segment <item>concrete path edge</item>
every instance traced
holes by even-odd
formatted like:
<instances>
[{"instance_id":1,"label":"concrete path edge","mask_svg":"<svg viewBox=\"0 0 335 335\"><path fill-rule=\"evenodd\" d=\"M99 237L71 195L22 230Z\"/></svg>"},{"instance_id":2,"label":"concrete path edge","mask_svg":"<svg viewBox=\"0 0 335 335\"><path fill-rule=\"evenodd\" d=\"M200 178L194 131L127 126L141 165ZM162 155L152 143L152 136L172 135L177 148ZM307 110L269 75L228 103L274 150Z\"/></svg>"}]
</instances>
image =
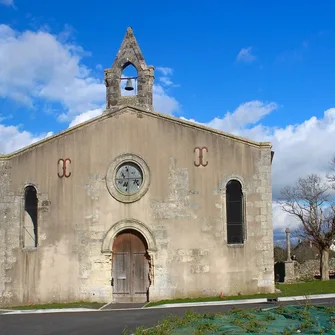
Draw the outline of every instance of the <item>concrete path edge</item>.
<instances>
[{"instance_id":1,"label":"concrete path edge","mask_svg":"<svg viewBox=\"0 0 335 335\"><path fill-rule=\"evenodd\" d=\"M100 310L96 309L76 308L70 308L64 309L66 308L62 309L50 309L22 310L0 310L0 314L4 315L27 314L36 314L57 313L61 313L80 312L97 312Z\"/></svg>"},{"instance_id":2,"label":"concrete path edge","mask_svg":"<svg viewBox=\"0 0 335 335\"><path fill-rule=\"evenodd\" d=\"M23 314L44 313L58 313L81 312L100 312L126 310L135 310L144 309L149 310L154 309L175 308L186 307L209 306L232 305L250 304L261 303L265 303L271 300L273 301L273 298L268 299L266 298L258 298L254 299L248 299L232 300L216 301L200 302L182 303L164 304L156 306L148 307L144 306L140 308L133 308L127 309L123 308L117 309L107 309L103 310L99 309L72 308L70 309L50 309L28 310L7 310L1 309L0 314L5 315ZM309 295L301 296L279 297L275 300L278 302L299 301L318 299L322 299L335 298L335 293L333 294L327 294Z\"/></svg>"},{"instance_id":3,"label":"concrete path edge","mask_svg":"<svg viewBox=\"0 0 335 335\"><path fill-rule=\"evenodd\" d=\"M185 307L206 306L225 305L246 304L261 303L265 303L269 301L267 298L258 298L254 299L247 299L231 300L217 301L186 303L180 303L166 304L155 306L149 307L145 307L146 309L161 308ZM294 301L320 299L335 298L335 293L333 294L327 294L309 295L301 296L279 297L275 300L279 302ZM269 298L272 299L274 298Z\"/></svg>"}]
</instances>

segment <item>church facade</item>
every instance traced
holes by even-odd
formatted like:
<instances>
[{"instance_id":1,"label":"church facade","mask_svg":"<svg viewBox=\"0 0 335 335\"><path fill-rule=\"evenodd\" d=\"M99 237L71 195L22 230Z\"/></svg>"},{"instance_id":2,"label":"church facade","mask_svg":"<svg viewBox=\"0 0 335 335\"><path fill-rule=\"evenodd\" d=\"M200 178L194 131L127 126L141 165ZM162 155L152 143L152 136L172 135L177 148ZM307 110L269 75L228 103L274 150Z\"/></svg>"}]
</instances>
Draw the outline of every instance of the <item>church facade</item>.
<instances>
[{"instance_id":1,"label":"church facade","mask_svg":"<svg viewBox=\"0 0 335 335\"><path fill-rule=\"evenodd\" d=\"M106 302L142 302L173 298L262 293L274 292L271 167L273 154L270 143L252 141L154 111L152 105L152 93L154 78L154 68L146 64L131 28L128 29L112 68L105 70L106 98L106 110L102 115L13 153L0 156L0 306L30 303L67 302L83 300ZM122 72L129 64L136 68L138 76L127 80L127 91L132 89L132 83L137 83L133 95L122 95Z\"/></svg>"}]
</instances>

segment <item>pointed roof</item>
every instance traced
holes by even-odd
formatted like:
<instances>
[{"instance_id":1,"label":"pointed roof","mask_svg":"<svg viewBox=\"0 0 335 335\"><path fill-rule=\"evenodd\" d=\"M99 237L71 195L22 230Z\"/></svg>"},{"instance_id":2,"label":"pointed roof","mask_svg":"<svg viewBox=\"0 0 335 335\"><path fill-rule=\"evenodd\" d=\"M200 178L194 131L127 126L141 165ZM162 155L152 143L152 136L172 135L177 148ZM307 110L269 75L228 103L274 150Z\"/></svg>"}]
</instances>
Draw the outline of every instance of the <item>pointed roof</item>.
<instances>
[{"instance_id":1,"label":"pointed roof","mask_svg":"<svg viewBox=\"0 0 335 335\"><path fill-rule=\"evenodd\" d=\"M107 90L106 99L107 112L114 112L121 106L141 106L148 109L152 109L153 94L154 68L153 66L147 66L139 46L131 28L129 27L124 38L111 68L104 70L106 90ZM137 72L137 90L135 96L122 96L120 88L120 82L123 70L130 64L134 66Z\"/></svg>"},{"instance_id":2,"label":"pointed roof","mask_svg":"<svg viewBox=\"0 0 335 335\"><path fill-rule=\"evenodd\" d=\"M145 69L146 65L144 58L138 43L134 35L132 27L128 27L126 33L119 50L114 61L112 68L116 65L120 65L120 60L123 66L129 62L131 62L138 69ZM121 61L124 60L125 62Z\"/></svg>"}]
</instances>

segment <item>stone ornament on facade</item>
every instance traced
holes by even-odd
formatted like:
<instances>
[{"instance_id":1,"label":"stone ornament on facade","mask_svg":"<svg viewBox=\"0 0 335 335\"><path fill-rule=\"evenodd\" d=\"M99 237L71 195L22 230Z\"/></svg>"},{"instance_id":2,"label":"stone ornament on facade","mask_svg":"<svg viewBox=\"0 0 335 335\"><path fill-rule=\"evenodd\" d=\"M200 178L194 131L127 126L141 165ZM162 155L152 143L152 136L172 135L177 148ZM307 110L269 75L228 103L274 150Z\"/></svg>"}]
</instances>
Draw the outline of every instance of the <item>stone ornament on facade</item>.
<instances>
[{"instance_id":1,"label":"stone ornament on facade","mask_svg":"<svg viewBox=\"0 0 335 335\"><path fill-rule=\"evenodd\" d=\"M67 165L70 165L72 163L70 158L64 158L66 159L60 158L57 163L58 171L58 173L57 174L59 178L64 178L62 177L68 178L71 176L71 172L68 172L69 166Z\"/></svg>"},{"instance_id":2,"label":"stone ornament on facade","mask_svg":"<svg viewBox=\"0 0 335 335\"><path fill-rule=\"evenodd\" d=\"M109 192L116 200L125 203L131 203L140 199L148 190L150 183L150 174L149 167L143 159L135 154L130 153L118 156L110 165L108 168L106 176L106 185Z\"/></svg>"},{"instance_id":3,"label":"stone ornament on facade","mask_svg":"<svg viewBox=\"0 0 335 335\"><path fill-rule=\"evenodd\" d=\"M208 164L208 160L204 160L204 152L208 153L208 148L206 147L195 147L194 149L194 153L198 152L198 160L193 162L196 167L203 166L201 167L206 167Z\"/></svg>"}]
</instances>

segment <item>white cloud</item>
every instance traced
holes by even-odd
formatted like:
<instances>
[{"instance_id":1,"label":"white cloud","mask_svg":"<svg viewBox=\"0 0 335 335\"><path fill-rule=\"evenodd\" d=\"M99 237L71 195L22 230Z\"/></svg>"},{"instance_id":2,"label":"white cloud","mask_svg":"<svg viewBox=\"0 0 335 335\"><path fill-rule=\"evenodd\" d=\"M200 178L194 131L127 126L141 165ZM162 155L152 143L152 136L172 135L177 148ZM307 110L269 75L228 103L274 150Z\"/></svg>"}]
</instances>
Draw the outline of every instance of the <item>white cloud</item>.
<instances>
[{"instance_id":1,"label":"white cloud","mask_svg":"<svg viewBox=\"0 0 335 335\"><path fill-rule=\"evenodd\" d=\"M14 8L14 1L12 0L0 0L0 4L7 6L13 6Z\"/></svg>"},{"instance_id":2,"label":"white cloud","mask_svg":"<svg viewBox=\"0 0 335 335\"><path fill-rule=\"evenodd\" d=\"M91 71L82 63L82 59L86 54L81 47L74 44L64 42L64 33L61 39L45 31L26 31L22 33L15 31L6 25L0 25L0 97L10 98L32 107L34 106L36 99L42 99L61 103L66 111L64 120L70 120L78 114L97 108L104 102L105 92L105 87L101 79L91 76Z\"/></svg>"},{"instance_id":3,"label":"white cloud","mask_svg":"<svg viewBox=\"0 0 335 335\"><path fill-rule=\"evenodd\" d=\"M304 177L311 173L316 173L325 176L329 171L331 159L335 153L335 149L332 144L335 140L335 107L324 112L323 118L312 117L300 124L294 125L289 125L283 128L272 129L269 139L273 143L274 152L275 150L273 180L274 194L277 198L279 194L279 189L286 185L293 183L300 177ZM256 137L260 138L265 132L260 129Z\"/></svg>"},{"instance_id":4,"label":"white cloud","mask_svg":"<svg viewBox=\"0 0 335 335\"><path fill-rule=\"evenodd\" d=\"M0 153L9 153L36 142L52 135L54 133L50 132L41 134L34 135L26 131L22 131L16 126L10 126L6 127L6 126L0 124Z\"/></svg>"},{"instance_id":5,"label":"white cloud","mask_svg":"<svg viewBox=\"0 0 335 335\"><path fill-rule=\"evenodd\" d=\"M286 212L283 211L279 203L275 201L274 201L272 205L274 227L276 231L284 232L286 228L290 228L292 232L297 228L300 223L294 216L290 215Z\"/></svg>"},{"instance_id":6,"label":"white cloud","mask_svg":"<svg viewBox=\"0 0 335 335\"><path fill-rule=\"evenodd\" d=\"M168 67L156 67L156 69L157 71L162 73L164 77L165 76L171 76L173 73L173 69Z\"/></svg>"},{"instance_id":7,"label":"white cloud","mask_svg":"<svg viewBox=\"0 0 335 335\"><path fill-rule=\"evenodd\" d=\"M102 108L98 108L98 109L88 111L78 115L73 119L69 125L69 128L81 123L87 121L92 118L97 117L97 116L102 114L103 110Z\"/></svg>"},{"instance_id":8,"label":"white cloud","mask_svg":"<svg viewBox=\"0 0 335 335\"><path fill-rule=\"evenodd\" d=\"M278 108L278 106L275 102L266 103L256 100L247 102L240 105L233 113L227 112L223 118L215 118L206 124L214 128L221 129L227 132L238 132L243 130L246 126L253 125L257 123L265 116Z\"/></svg>"},{"instance_id":9,"label":"white cloud","mask_svg":"<svg viewBox=\"0 0 335 335\"><path fill-rule=\"evenodd\" d=\"M2 39L1 41L0 39L1 44L5 41L3 40L9 39L14 37L14 32L8 25L0 24L0 35Z\"/></svg>"},{"instance_id":10,"label":"white cloud","mask_svg":"<svg viewBox=\"0 0 335 335\"><path fill-rule=\"evenodd\" d=\"M275 102L268 103L264 103L260 101L252 101L240 105L233 113L227 113L224 118L216 118L207 123L208 126L258 141L268 141L272 143L275 154L273 162L273 190L274 198L277 199L282 188L287 185L295 182L299 177L303 177L311 173L317 173L323 176L329 171L330 161L335 153L335 148L328 144L335 141L335 108L328 109L320 119L313 117L299 124L282 127L269 127L263 126L260 122L263 117L279 108Z\"/></svg>"},{"instance_id":11,"label":"white cloud","mask_svg":"<svg viewBox=\"0 0 335 335\"><path fill-rule=\"evenodd\" d=\"M256 58L252 53L252 47L247 47L249 48L242 48L239 52L236 59L237 61L250 63L256 60Z\"/></svg>"},{"instance_id":12,"label":"white cloud","mask_svg":"<svg viewBox=\"0 0 335 335\"><path fill-rule=\"evenodd\" d=\"M167 86L173 85L173 83L169 77L166 77L164 76L159 78L160 82L163 82L161 83Z\"/></svg>"},{"instance_id":13,"label":"white cloud","mask_svg":"<svg viewBox=\"0 0 335 335\"><path fill-rule=\"evenodd\" d=\"M168 67L157 67L155 71L162 74L162 76L159 76L158 81L159 79L160 84L166 87L178 87L181 85L175 84L173 82L171 77L173 74L173 69Z\"/></svg>"},{"instance_id":14,"label":"white cloud","mask_svg":"<svg viewBox=\"0 0 335 335\"><path fill-rule=\"evenodd\" d=\"M105 102L105 86L103 82L103 72L100 78L96 78L91 70L82 63L83 57L88 54L80 46L67 42L70 32L62 33L56 36L46 31L31 31L17 32L7 25L1 24L0 29L0 97L12 99L32 108L36 106L36 101L40 101L60 103L64 108L57 113L58 120L72 124L88 118L96 110L100 109ZM170 96L161 85L154 85L153 94L154 107L160 112L170 114L178 110L180 106L176 99ZM170 85L173 69L166 67L157 67L158 71L165 75L160 81L166 85Z\"/></svg>"},{"instance_id":15,"label":"white cloud","mask_svg":"<svg viewBox=\"0 0 335 335\"><path fill-rule=\"evenodd\" d=\"M179 103L175 98L168 95L165 91L162 86L158 85L154 85L153 88L153 106L156 111L161 113L168 114L172 114L178 111L181 107Z\"/></svg>"}]
</instances>

